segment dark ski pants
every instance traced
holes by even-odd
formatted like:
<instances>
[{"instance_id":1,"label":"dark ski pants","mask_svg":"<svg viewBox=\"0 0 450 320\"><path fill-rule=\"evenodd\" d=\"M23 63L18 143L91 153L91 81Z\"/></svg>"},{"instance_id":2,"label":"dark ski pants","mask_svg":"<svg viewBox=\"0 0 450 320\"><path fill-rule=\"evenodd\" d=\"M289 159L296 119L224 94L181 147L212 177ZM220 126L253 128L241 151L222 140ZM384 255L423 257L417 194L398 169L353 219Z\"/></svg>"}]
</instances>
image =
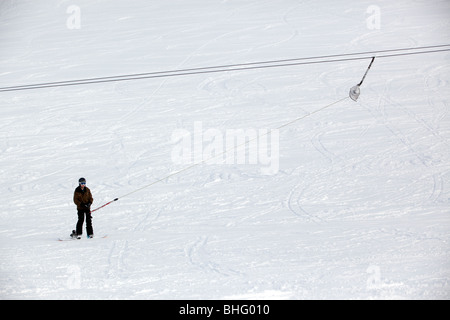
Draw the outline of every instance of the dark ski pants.
<instances>
[{"instance_id":1,"label":"dark ski pants","mask_svg":"<svg viewBox=\"0 0 450 320\"><path fill-rule=\"evenodd\" d=\"M76 227L76 233L79 235L83 234L82 233L83 225L86 215L86 227L87 235L93 235L92 218L90 210L78 210L78 221Z\"/></svg>"}]
</instances>

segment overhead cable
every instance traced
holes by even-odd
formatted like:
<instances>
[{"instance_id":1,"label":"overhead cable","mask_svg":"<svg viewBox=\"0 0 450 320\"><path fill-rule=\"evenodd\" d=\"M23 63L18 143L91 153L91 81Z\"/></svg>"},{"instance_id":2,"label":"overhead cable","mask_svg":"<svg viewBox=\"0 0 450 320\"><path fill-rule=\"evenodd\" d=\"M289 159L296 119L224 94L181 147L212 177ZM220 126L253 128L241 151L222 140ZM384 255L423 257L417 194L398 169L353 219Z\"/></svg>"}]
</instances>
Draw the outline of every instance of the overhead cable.
<instances>
[{"instance_id":1,"label":"overhead cable","mask_svg":"<svg viewBox=\"0 0 450 320\"><path fill-rule=\"evenodd\" d=\"M331 63L370 59L376 56L376 58L386 58L411 55L425 54L450 51L450 44L445 45L440 45L406 48L350 53L319 56L277 60L261 61L257 62L234 64L194 68L152 72L131 74L103 77L90 78L62 81L23 85L3 87L0 87L0 92L50 88L93 84L147 79L186 76L189 75L242 71L258 69L275 68L314 64Z\"/></svg>"}]
</instances>

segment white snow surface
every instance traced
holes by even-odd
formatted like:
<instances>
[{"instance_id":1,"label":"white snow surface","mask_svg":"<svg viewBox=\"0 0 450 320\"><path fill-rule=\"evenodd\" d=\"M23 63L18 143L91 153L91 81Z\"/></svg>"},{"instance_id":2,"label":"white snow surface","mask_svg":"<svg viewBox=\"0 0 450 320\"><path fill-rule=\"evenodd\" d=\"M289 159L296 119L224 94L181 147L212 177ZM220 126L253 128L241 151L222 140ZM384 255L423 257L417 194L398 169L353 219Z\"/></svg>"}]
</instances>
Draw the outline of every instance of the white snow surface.
<instances>
[{"instance_id":1,"label":"white snow surface","mask_svg":"<svg viewBox=\"0 0 450 320\"><path fill-rule=\"evenodd\" d=\"M0 299L450 299L450 56L448 52L376 59L361 89L358 102L348 99L279 130L279 168L270 171L262 164L201 164L130 195L92 214L96 239L59 242L58 237L67 238L76 223L76 208L71 199L79 177L85 177L95 199L93 208L136 190L190 165L173 162L174 133L181 129L194 134L194 125L200 123L203 131L225 132L232 129L273 129L348 96L348 89L359 82L370 60L341 62L19 91L0 92ZM420 46L450 44L450 2L445 0L394 1L202 0L64 1L0 0L0 87L97 77ZM79 28L68 28L75 11L67 11L72 5L79 9Z\"/></svg>"}]
</instances>

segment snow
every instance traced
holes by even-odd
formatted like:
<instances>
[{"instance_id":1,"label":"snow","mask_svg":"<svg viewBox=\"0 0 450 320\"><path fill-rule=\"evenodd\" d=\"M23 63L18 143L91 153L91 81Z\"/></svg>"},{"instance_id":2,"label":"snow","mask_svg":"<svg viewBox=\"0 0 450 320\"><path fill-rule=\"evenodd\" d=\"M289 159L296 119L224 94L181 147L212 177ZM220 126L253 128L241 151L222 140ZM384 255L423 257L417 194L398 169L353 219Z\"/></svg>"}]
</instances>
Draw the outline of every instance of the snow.
<instances>
[{"instance_id":1,"label":"snow","mask_svg":"<svg viewBox=\"0 0 450 320\"><path fill-rule=\"evenodd\" d=\"M204 163L163 180L165 176L191 166L195 156L218 153L219 139L225 146L227 130L271 130L346 97L350 88L360 81L370 60L320 64L9 92L0 92L0 194L0 299L450 299L450 89L450 53L438 53L376 59L361 89L359 101L346 100L280 129L278 139L269 140L269 151L258 144L257 149L279 165L271 167L259 157L257 163ZM271 1L251 0L61 1L1 0L0 5L0 87L149 72L450 43L449 1ZM127 196L92 214L96 239L60 242L56 238L68 236L76 224L76 210L71 198L79 177L84 176L94 195L94 208L123 195ZM193 153L186 163L174 161L174 151L183 148L175 133L186 132L194 152L196 123L201 124L202 154ZM133 193L159 179L163 181Z\"/></svg>"}]
</instances>

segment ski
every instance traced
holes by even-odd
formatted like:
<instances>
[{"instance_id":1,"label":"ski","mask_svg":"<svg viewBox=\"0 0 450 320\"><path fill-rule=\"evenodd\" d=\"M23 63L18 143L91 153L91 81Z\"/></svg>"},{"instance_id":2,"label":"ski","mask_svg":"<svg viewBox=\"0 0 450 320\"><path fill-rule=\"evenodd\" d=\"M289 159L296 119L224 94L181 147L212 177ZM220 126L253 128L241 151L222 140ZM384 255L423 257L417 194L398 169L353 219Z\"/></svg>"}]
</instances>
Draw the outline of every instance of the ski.
<instances>
[{"instance_id":1,"label":"ski","mask_svg":"<svg viewBox=\"0 0 450 320\"><path fill-rule=\"evenodd\" d=\"M81 238L59 238L56 240L61 241L72 241L81 240ZM108 235L102 235L104 236L97 237L87 238L88 240L99 239L103 239L108 237Z\"/></svg>"},{"instance_id":2,"label":"ski","mask_svg":"<svg viewBox=\"0 0 450 320\"><path fill-rule=\"evenodd\" d=\"M87 239L97 239L102 238L103 239L108 237L107 233L106 235L105 235L98 237L93 236L91 237L88 236Z\"/></svg>"},{"instance_id":3,"label":"ski","mask_svg":"<svg viewBox=\"0 0 450 320\"><path fill-rule=\"evenodd\" d=\"M59 238L56 240L61 241L73 241L78 240L80 239L72 238Z\"/></svg>"}]
</instances>

